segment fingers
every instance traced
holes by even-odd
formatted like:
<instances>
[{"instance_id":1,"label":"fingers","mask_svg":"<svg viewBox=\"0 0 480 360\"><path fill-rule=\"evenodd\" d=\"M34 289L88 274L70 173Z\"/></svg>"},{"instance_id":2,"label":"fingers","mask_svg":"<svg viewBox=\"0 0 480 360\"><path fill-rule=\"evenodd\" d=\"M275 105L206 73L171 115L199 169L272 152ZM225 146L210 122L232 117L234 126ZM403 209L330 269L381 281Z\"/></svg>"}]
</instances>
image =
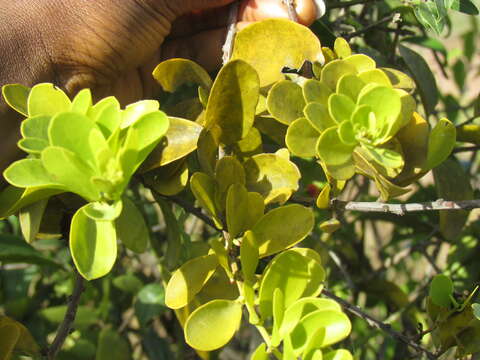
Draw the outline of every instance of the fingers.
<instances>
[{"instance_id":1,"label":"fingers","mask_svg":"<svg viewBox=\"0 0 480 360\"><path fill-rule=\"evenodd\" d=\"M241 3L239 16L239 20L252 22L274 17L283 18L288 18L288 11L286 6L282 0L246 0ZM317 17L317 7L314 0L296 0L296 10L299 22L307 26L313 23Z\"/></svg>"}]
</instances>

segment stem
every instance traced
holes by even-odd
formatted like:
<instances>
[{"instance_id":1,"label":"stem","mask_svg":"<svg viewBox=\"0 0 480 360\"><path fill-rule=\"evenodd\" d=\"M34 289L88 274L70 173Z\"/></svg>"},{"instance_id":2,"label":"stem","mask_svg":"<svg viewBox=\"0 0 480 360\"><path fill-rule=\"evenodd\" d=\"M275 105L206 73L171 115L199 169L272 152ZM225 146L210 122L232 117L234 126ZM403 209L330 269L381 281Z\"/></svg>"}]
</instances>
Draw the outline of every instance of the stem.
<instances>
[{"instance_id":1,"label":"stem","mask_svg":"<svg viewBox=\"0 0 480 360\"><path fill-rule=\"evenodd\" d=\"M228 22L228 29L226 39L222 49L223 53L222 61L225 65L230 59L232 55L235 35L236 33L236 25L238 16L239 6L238 0L230 5L229 17Z\"/></svg>"},{"instance_id":2,"label":"stem","mask_svg":"<svg viewBox=\"0 0 480 360\"><path fill-rule=\"evenodd\" d=\"M270 336L264 326L260 325L255 325L255 326L259 332L267 346L268 350L269 349L271 348L271 341Z\"/></svg>"},{"instance_id":3,"label":"stem","mask_svg":"<svg viewBox=\"0 0 480 360\"><path fill-rule=\"evenodd\" d=\"M382 322L374 318L362 310L358 307L338 297L329 291L325 289L322 292L325 296L336 301L342 305L348 312L366 321L368 325L372 327L380 330L388 334L394 338L400 341L409 346L418 352L424 353L430 360L437 359L437 356L431 352L415 342L411 339L404 335L392 329L391 325Z\"/></svg>"},{"instance_id":4,"label":"stem","mask_svg":"<svg viewBox=\"0 0 480 360\"><path fill-rule=\"evenodd\" d=\"M343 36L347 41L352 38L355 37L362 35L367 32L378 26L391 21L394 17L394 13L378 21L367 26L360 30L356 31L346 34Z\"/></svg>"},{"instance_id":5,"label":"stem","mask_svg":"<svg viewBox=\"0 0 480 360\"><path fill-rule=\"evenodd\" d=\"M298 22L298 15L295 8L294 1L295 0L283 0L287 7L287 8L289 19L295 22Z\"/></svg>"},{"instance_id":6,"label":"stem","mask_svg":"<svg viewBox=\"0 0 480 360\"><path fill-rule=\"evenodd\" d=\"M354 0L350 1L343 1L345 2L340 1L336 2L332 2L328 4L328 9L345 8L350 7L355 5L364 4L375 1L377 0Z\"/></svg>"},{"instance_id":7,"label":"stem","mask_svg":"<svg viewBox=\"0 0 480 360\"><path fill-rule=\"evenodd\" d=\"M84 290L84 280L79 273L75 271L76 275L75 285L73 292L71 296L68 300L68 304L66 313L63 320L58 329L55 338L47 352L47 356L49 360L53 360L63 345L72 328L75 318L81 296Z\"/></svg>"}]
</instances>

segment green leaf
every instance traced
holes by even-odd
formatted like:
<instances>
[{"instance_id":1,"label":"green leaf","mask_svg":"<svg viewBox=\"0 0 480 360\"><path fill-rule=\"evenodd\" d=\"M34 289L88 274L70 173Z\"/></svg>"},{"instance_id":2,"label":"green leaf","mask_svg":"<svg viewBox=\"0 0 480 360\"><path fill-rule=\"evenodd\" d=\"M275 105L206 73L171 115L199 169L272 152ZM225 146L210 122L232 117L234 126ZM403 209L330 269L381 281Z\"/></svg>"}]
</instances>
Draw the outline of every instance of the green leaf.
<instances>
[{"instance_id":1,"label":"green leaf","mask_svg":"<svg viewBox=\"0 0 480 360\"><path fill-rule=\"evenodd\" d=\"M199 86L204 89L209 90L212 84L212 81L208 73L200 66L196 63L190 60L177 58L178 59L170 59L159 64L153 71L153 76L157 82L161 85L164 91L171 92L176 92L183 84L194 84Z\"/></svg>"},{"instance_id":2,"label":"green leaf","mask_svg":"<svg viewBox=\"0 0 480 360\"><path fill-rule=\"evenodd\" d=\"M332 94L332 90L324 83L314 79L309 79L304 82L303 87L303 92L304 98L306 103L317 102L327 107L328 97Z\"/></svg>"},{"instance_id":3,"label":"green leaf","mask_svg":"<svg viewBox=\"0 0 480 360\"><path fill-rule=\"evenodd\" d=\"M51 116L39 115L41 116L30 117L24 120L21 124L21 133L24 138L36 138L44 140L48 142L49 141L48 136L48 130L51 120Z\"/></svg>"},{"instance_id":4,"label":"green leaf","mask_svg":"<svg viewBox=\"0 0 480 360\"><path fill-rule=\"evenodd\" d=\"M337 128L332 127L323 132L317 144L317 153L325 164L328 172L332 177L338 180L346 180L352 177L355 172L355 167L352 156L355 147L350 145L345 145L341 140Z\"/></svg>"},{"instance_id":5,"label":"green leaf","mask_svg":"<svg viewBox=\"0 0 480 360\"><path fill-rule=\"evenodd\" d=\"M64 191L61 190L42 187L20 188L9 185L0 192L0 217L3 218L7 217L15 213L20 209L41 200L60 193Z\"/></svg>"},{"instance_id":6,"label":"green leaf","mask_svg":"<svg viewBox=\"0 0 480 360\"><path fill-rule=\"evenodd\" d=\"M413 36L411 37L406 37L401 40L404 42L406 42L418 45L435 51L439 52L446 57L447 55L447 51L445 47L442 42L434 38L425 36Z\"/></svg>"},{"instance_id":7,"label":"green leaf","mask_svg":"<svg viewBox=\"0 0 480 360\"><path fill-rule=\"evenodd\" d=\"M99 190L91 183L90 179L96 175L95 170L74 153L64 148L49 146L41 153L41 160L43 165L51 177L63 185L64 189L77 194L89 201L96 201L100 200Z\"/></svg>"},{"instance_id":8,"label":"green leaf","mask_svg":"<svg viewBox=\"0 0 480 360\"><path fill-rule=\"evenodd\" d=\"M165 290L162 285L153 283L145 286L139 292L134 306L136 315L142 328L146 327L149 321L153 319L167 310L165 303Z\"/></svg>"},{"instance_id":9,"label":"green leaf","mask_svg":"<svg viewBox=\"0 0 480 360\"><path fill-rule=\"evenodd\" d=\"M142 172L146 172L155 168L169 164L188 155L196 149L198 140L203 127L192 121L179 118L169 117L170 125L166 133L164 138L150 154L142 165L141 170Z\"/></svg>"},{"instance_id":10,"label":"green leaf","mask_svg":"<svg viewBox=\"0 0 480 360\"><path fill-rule=\"evenodd\" d=\"M412 50L402 45L399 46L400 54L406 63L408 68L412 74L421 96L422 102L426 110L427 114L432 114L438 101L438 88L434 77L425 60L418 54Z\"/></svg>"},{"instance_id":11,"label":"green leaf","mask_svg":"<svg viewBox=\"0 0 480 360\"><path fill-rule=\"evenodd\" d=\"M268 93L267 102L267 107L269 112L275 119L284 124L289 125L295 120L303 116L303 110L305 106L305 102L302 88L297 84L291 81L284 80L275 83Z\"/></svg>"},{"instance_id":12,"label":"green leaf","mask_svg":"<svg viewBox=\"0 0 480 360\"><path fill-rule=\"evenodd\" d=\"M312 157L316 155L316 144L320 135L320 134L311 124L306 118L303 117L296 120L289 126L285 140L287 146L293 155L303 157Z\"/></svg>"},{"instance_id":13,"label":"green leaf","mask_svg":"<svg viewBox=\"0 0 480 360\"><path fill-rule=\"evenodd\" d=\"M56 261L37 250L25 242L22 238L10 235L2 234L0 237L0 260L3 264L14 263L19 263L34 264L46 266L61 267Z\"/></svg>"},{"instance_id":14,"label":"green leaf","mask_svg":"<svg viewBox=\"0 0 480 360\"><path fill-rule=\"evenodd\" d=\"M251 360L267 360L269 359L269 355L266 350L266 345L265 343L261 343L256 349L253 353L250 359Z\"/></svg>"},{"instance_id":15,"label":"green leaf","mask_svg":"<svg viewBox=\"0 0 480 360\"><path fill-rule=\"evenodd\" d=\"M145 175L144 176L145 181L148 186L151 187L160 194L167 196L173 196L185 189L188 183L189 176L188 163L182 159L167 165L163 167Z\"/></svg>"},{"instance_id":16,"label":"green leaf","mask_svg":"<svg viewBox=\"0 0 480 360\"><path fill-rule=\"evenodd\" d=\"M361 91L366 84L367 83L357 75L350 74L346 74L340 78L337 84L337 94L348 96L353 102L356 102Z\"/></svg>"},{"instance_id":17,"label":"green leaf","mask_svg":"<svg viewBox=\"0 0 480 360\"><path fill-rule=\"evenodd\" d=\"M468 0L453 0L450 8L453 10L463 13L471 15L477 15L479 14L479 10L477 6L472 1Z\"/></svg>"},{"instance_id":18,"label":"green leaf","mask_svg":"<svg viewBox=\"0 0 480 360\"><path fill-rule=\"evenodd\" d=\"M259 193L255 192L248 192L248 206L249 210L247 214L246 228L251 229L258 221L264 214L265 210L265 206L263 197Z\"/></svg>"},{"instance_id":19,"label":"green leaf","mask_svg":"<svg viewBox=\"0 0 480 360\"><path fill-rule=\"evenodd\" d=\"M473 313L475 317L479 320L480 320L480 304L476 303L472 304Z\"/></svg>"},{"instance_id":20,"label":"green leaf","mask_svg":"<svg viewBox=\"0 0 480 360\"><path fill-rule=\"evenodd\" d=\"M117 235L121 242L130 250L137 253L143 253L147 248L150 241L150 233L144 217L135 204L127 197L122 198L123 205L122 210L119 216L115 221L115 224Z\"/></svg>"},{"instance_id":21,"label":"green leaf","mask_svg":"<svg viewBox=\"0 0 480 360\"><path fill-rule=\"evenodd\" d=\"M258 76L254 68L247 63L241 60L234 60L226 64L219 72L211 90L206 110L205 119L205 126L208 130L217 125L221 133L219 138L222 143L229 145L234 143L244 138L249 132L253 125L257 103L259 98L259 81Z\"/></svg>"},{"instance_id":22,"label":"green leaf","mask_svg":"<svg viewBox=\"0 0 480 360\"><path fill-rule=\"evenodd\" d=\"M111 204L104 202L94 202L87 204L84 208L85 215L89 217L94 220L103 221L113 221L119 217L123 207L122 201L117 201Z\"/></svg>"},{"instance_id":23,"label":"green leaf","mask_svg":"<svg viewBox=\"0 0 480 360\"><path fill-rule=\"evenodd\" d=\"M292 193L298 189L298 182L301 176L297 166L291 161L276 154L258 154L247 160L244 164L246 175L246 184L249 191L257 192L263 196L265 200L265 204L277 202L282 204L289 199Z\"/></svg>"},{"instance_id":24,"label":"green leaf","mask_svg":"<svg viewBox=\"0 0 480 360\"><path fill-rule=\"evenodd\" d=\"M248 213L250 210L248 193L244 185L240 183L235 183L230 186L226 198L226 220L229 234L233 238L235 238L247 229L248 221Z\"/></svg>"},{"instance_id":25,"label":"green leaf","mask_svg":"<svg viewBox=\"0 0 480 360\"><path fill-rule=\"evenodd\" d=\"M240 257L242 268L242 272L246 281L252 284L255 280L255 272L258 265L259 259L259 254L258 247L255 241L253 234L248 230L243 237L242 242L240 248Z\"/></svg>"},{"instance_id":26,"label":"green leaf","mask_svg":"<svg viewBox=\"0 0 480 360\"><path fill-rule=\"evenodd\" d=\"M34 358L40 357L40 349L38 345L27 328L19 322L5 316L0 316L0 359L8 359L11 357L3 355L6 353L8 356L8 352L12 350L8 344L13 344L12 334L15 339L14 350L15 359L19 354L24 355L28 355Z\"/></svg>"},{"instance_id":27,"label":"green leaf","mask_svg":"<svg viewBox=\"0 0 480 360\"><path fill-rule=\"evenodd\" d=\"M385 72L380 69L374 69L372 70L364 71L358 75L359 79L361 79L364 83L369 84L376 84L388 87L392 87L392 85L389 78L386 74Z\"/></svg>"},{"instance_id":28,"label":"green leaf","mask_svg":"<svg viewBox=\"0 0 480 360\"><path fill-rule=\"evenodd\" d=\"M19 148L28 153L36 155L40 154L48 145L48 142L42 139L36 138L26 138L19 140L18 144L17 144Z\"/></svg>"},{"instance_id":29,"label":"green leaf","mask_svg":"<svg viewBox=\"0 0 480 360\"><path fill-rule=\"evenodd\" d=\"M226 300L214 300L197 308L189 317L185 325L185 339L188 344L197 350L206 351L211 351L219 348L228 343L238 329L240 325L242 313L242 305L238 302Z\"/></svg>"},{"instance_id":30,"label":"green leaf","mask_svg":"<svg viewBox=\"0 0 480 360\"><path fill-rule=\"evenodd\" d=\"M31 90L28 97L28 116L33 117L39 115L46 115L53 116L57 114L57 113L69 111L71 107L71 102L65 93L58 88L54 87L54 85L49 83L42 83L34 86Z\"/></svg>"},{"instance_id":31,"label":"green leaf","mask_svg":"<svg viewBox=\"0 0 480 360\"><path fill-rule=\"evenodd\" d=\"M461 164L454 159L448 159L432 170L433 172L437 193L439 199L470 200L474 198L473 190L470 182L470 178ZM456 240L461 233L469 216L470 212L466 210L457 210L453 211L443 211L439 212L440 222L440 230L445 239L452 240Z\"/></svg>"},{"instance_id":32,"label":"green leaf","mask_svg":"<svg viewBox=\"0 0 480 360\"><path fill-rule=\"evenodd\" d=\"M18 215L20 223L21 230L24 237L27 243L31 243L35 240L39 230L40 226L48 201L48 199L43 199L22 209Z\"/></svg>"},{"instance_id":33,"label":"green leaf","mask_svg":"<svg viewBox=\"0 0 480 360\"><path fill-rule=\"evenodd\" d=\"M195 258L185 263L173 273L168 283L166 290L166 297L165 302L168 307L174 309L178 309L183 307L189 303L193 298L203 287L215 271L218 265L218 261L216 255L212 254Z\"/></svg>"},{"instance_id":34,"label":"green leaf","mask_svg":"<svg viewBox=\"0 0 480 360\"><path fill-rule=\"evenodd\" d=\"M134 124L141 118L151 113L156 113L159 109L159 102L155 100L142 100L128 105L122 113L122 117L120 125L120 128L124 129Z\"/></svg>"},{"instance_id":35,"label":"green leaf","mask_svg":"<svg viewBox=\"0 0 480 360\"><path fill-rule=\"evenodd\" d=\"M355 108L355 104L351 98L345 95L334 93L329 98L328 105L330 116L339 124L346 120L350 119Z\"/></svg>"},{"instance_id":36,"label":"green leaf","mask_svg":"<svg viewBox=\"0 0 480 360\"><path fill-rule=\"evenodd\" d=\"M115 262L117 255L117 238L114 223L111 221L96 221L87 216L84 211L84 206L73 215L70 231L70 250L75 264L80 274L87 280L92 280L103 276L109 273Z\"/></svg>"},{"instance_id":37,"label":"green leaf","mask_svg":"<svg viewBox=\"0 0 480 360\"><path fill-rule=\"evenodd\" d=\"M217 207L221 209L225 209L225 205L227 193L231 185L236 184L245 184L245 173L244 169L242 165L235 157L231 156L226 156L217 161L215 172L215 178L217 186L216 188L215 197Z\"/></svg>"},{"instance_id":38,"label":"green leaf","mask_svg":"<svg viewBox=\"0 0 480 360\"><path fill-rule=\"evenodd\" d=\"M52 176L48 173L43 165L41 160L37 159L22 159L13 163L5 170L3 175L8 182L14 186L23 188L34 187L39 187L61 189L65 187L53 180Z\"/></svg>"},{"instance_id":39,"label":"green leaf","mask_svg":"<svg viewBox=\"0 0 480 360\"><path fill-rule=\"evenodd\" d=\"M329 352L324 355L323 360L352 360L354 359L350 352L348 350L342 349L337 349L339 350L334 350Z\"/></svg>"},{"instance_id":40,"label":"green leaf","mask_svg":"<svg viewBox=\"0 0 480 360\"><path fill-rule=\"evenodd\" d=\"M393 168L395 169L399 168L403 168L404 162L402 155L395 151L390 149L384 148L375 147L364 144L361 145L366 149L368 153L373 159L375 161L380 165L386 168Z\"/></svg>"},{"instance_id":41,"label":"green leaf","mask_svg":"<svg viewBox=\"0 0 480 360\"><path fill-rule=\"evenodd\" d=\"M106 138L108 138L119 128L122 116L118 100L114 97L108 97L101 100L89 109L86 115L97 124Z\"/></svg>"},{"instance_id":42,"label":"green leaf","mask_svg":"<svg viewBox=\"0 0 480 360\"><path fill-rule=\"evenodd\" d=\"M296 327L300 320L310 313L319 310L328 310L341 312L341 308L339 304L332 300L328 299L319 298L313 297L303 297L293 303L286 309L281 326L280 331L280 335L282 339L291 333L294 328Z\"/></svg>"},{"instance_id":43,"label":"green leaf","mask_svg":"<svg viewBox=\"0 0 480 360\"><path fill-rule=\"evenodd\" d=\"M449 277L444 275L441 274L434 276L430 284L429 292L429 296L435 305L449 308L452 302L451 297L453 294L453 284Z\"/></svg>"},{"instance_id":44,"label":"green leaf","mask_svg":"<svg viewBox=\"0 0 480 360\"><path fill-rule=\"evenodd\" d=\"M120 290L126 292L134 294L136 294L141 290L143 286L143 282L136 276L132 274L124 274L126 275L121 275L114 278L112 282L113 285Z\"/></svg>"},{"instance_id":45,"label":"green leaf","mask_svg":"<svg viewBox=\"0 0 480 360\"><path fill-rule=\"evenodd\" d=\"M364 54L355 54L350 56L343 59L343 62L354 67L358 73L361 73L372 70L376 68L376 62L370 57Z\"/></svg>"},{"instance_id":46,"label":"green leaf","mask_svg":"<svg viewBox=\"0 0 480 360\"><path fill-rule=\"evenodd\" d=\"M131 355L132 351L129 345L129 342L117 332L112 329L108 328L104 328L100 333L96 353L95 360L106 360L114 358L120 360L127 360L132 359Z\"/></svg>"},{"instance_id":47,"label":"green leaf","mask_svg":"<svg viewBox=\"0 0 480 360\"><path fill-rule=\"evenodd\" d=\"M94 324L98 321L98 312L90 307L86 306L79 306L73 323L73 327L76 328L84 329ZM65 317L67 310L67 305L61 305L57 306L50 307L40 310L41 317L54 324L60 324Z\"/></svg>"},{"instance_id":48,"label":"green leaf","mask_svg":"<svg viewBox=\"0 0 480 360\"><path fill-rule=\"evenodd\" d=\"M334 50L336 55L341 59L348 57L351 55L351 51L350 47L348 43L344 38L339 37L335 39L334 46Z\"/></svg>"},{"instance_id":49,"label":"green leaf","mask_svg":"<svg viewBox=\"0 0 480 360\"><path fill-rule=\"evenodd\" d=\"M456 128L448 119L442 118L431 131L428 142L428 149L426 162L424 166L424 170L428 170L437 166L445 160L451 153L454 147L456 139Z\"/></svg>"},{"instance_id":50,"label":"green leaf","mask_svg":"<svg viewBox=\"0 0 480 360\"><path fill-rule=\"evenodd\" d=\"M28 117L28 97L31 90L30 88L20 84L7 84L2 87L2 94L7 104L16 111L25 116Z\"/></svg>"},{"instance_id":51,"label":"green leaf","mask_svg":"<svg viewBox=\"0 0 480 360\"><path fill-rule=\"evenodd\" d=\"M437 6L436 2L432 1L426 2L421 2L417 4L414 8L414 12L417 18L422 25L434 31L438 35L442 32L445 26L446 22L446 12L444 8L442 12L442 9Z\"/></svg>"},{"instance_id":52,"label":"green leaf","mask_svg":"<svg viewBox=\"0 0 480 360\"><path fill-rule=\"evenodd\" d=\"M273 302L274 292L279 289L283 295L281 307L283 311L300 298L318 295L323 288L323 283L325 279L325 272L320 264L315 260L305 256L293 250L288 250L276 256L265 270L261 281L259 293L259 306L263 319L265 319L273 315Z\"/></svg>"},{"instance_id":53,"label":"green leaf","mask_svg":"<svg viewBox=\"0 0 480 360\"><path fill-rule=\"evenodd\" d=\"M71 107L70 111L78 113L86 116L89 110L92 106L92 95L90 89L82 89L81 91L77 93L77 94L72 101Z\"/></svg>"},{"instance_id":54,"label":"green leaf","mask_svg":"<svg viewBox=\"0 0 480 360\"><path fill-rule=\"evenodd\" d=\"M342 122L338 128L338 134L340 138L340 139L345 145L350 146L355 146L359 143L358 142L356 138L354 128L352 122L348 120L346 120Z\"/></svg>"},{"instance_id":55,"label":"green leaf","mask_svg":"<svg viewBox=\"0 0 480 360\"><path fill-rule=\"evenodd\" d=\"M0 324L0 358L6 360L10 359L14 350L16 345L20 338L20 330L17 325L13 323L5 324Z\"/></svg>"},{"instance_id":56,"label":"green leaf","mask_svg":"<svg viewBox=\"0 0 480 360\"><path fill-rule=\"evenodd\" d=\"M329 128L338 124L333 120L329 113L328 105L324 105L318 102L311 102L304 108L304 113L306 117L309 121L312 126L320 133Z\"/></svg>"},{"instance_id":57,"label":"green leaf","mask_svg":"<svg viewBox=\"0 0 480 360\"><path fill-rule=\"evenodd\" d=\"M312 231L314 223L314 219L312 210L303 206L296 204L292 204L273 209L263 216L255 225L251 230L259 250L260 257L264 257L286 249L296 244L302 240ZM292 219L295 218L295 228L284 219Z\"/></svg>"},{"instance_id":58,"label":"green leaf","mask_svg":"<svg viewBox=\"0 0 480 360\"><path fill-rule=\"evenodd\" d=\"M214 179L203 173L198 172L193 174L190 180L190 187L194 196L203 208L208 211L211 216L215 219L217 226L222 224L218 219L218 211L215 202L215 191L216 183Z\"/></svg>"},{"instance_id":59,"label":"green leaf","mask_svg":"<svg viewBox=\"0 0 480 360\"><path fill-rule=\"evenodd\" d=\"M391 68L380 68L389 78L390 81L393 87L396 88L402 89L409 92L413 92L416 86L414 81L408 76L404 73L398 70Z\"/></svg>"},{"instance_id":60,"label":"green leaf","mask_svg":"<svg viewBox=\"0 0 480 360\"><path fill-rule=\"evenodd\" d=\"M310 339L314 336L318 337L317 342L318 347L327 347L342 340L348 336L351 330L351 324L349 318L341 312L330 310L317 310L307 315L299 322L290 335L293 349L296 354L300 354L304 349Z\"/></svg>"},{"instance_id":61,"label":"green leaf","mask_svg":"<svg viewBox=\"0 0 480 360\"><path fill-rule=\"evenodd\" d=\"M319 60L322 56L320 43L316 35L306 27L296 23L283 19L270 19L263 21L254 23L237 33L232 54L232 59L241 59L253 66L260 76L260 86L264 87L284 78L281 70L285 67L296 69L300 68L306 60L313 62ZM274 58L270 54L275 54Z\"/></svg>"},{"instance_id":62,"label":"green leaf","mask_svg":"<svg viewBox=\"0 0 480 360\"><path fill-rule=\"evenodd\" d=\"M337 83L341 77L347 74L357 74L357 70L355 66L350 62L352 61L336 59L328 63L323 67L320 80L324 83L333 91L335 91L337 87Z\"/></svg>"}]
</instances>

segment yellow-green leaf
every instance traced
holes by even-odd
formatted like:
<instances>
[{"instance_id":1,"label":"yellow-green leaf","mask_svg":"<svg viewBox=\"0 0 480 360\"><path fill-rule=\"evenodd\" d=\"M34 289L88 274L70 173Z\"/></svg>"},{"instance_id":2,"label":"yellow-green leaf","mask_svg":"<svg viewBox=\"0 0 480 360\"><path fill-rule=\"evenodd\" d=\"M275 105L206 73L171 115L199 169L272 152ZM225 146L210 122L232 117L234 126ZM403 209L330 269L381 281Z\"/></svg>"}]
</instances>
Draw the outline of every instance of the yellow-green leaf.
<instances>
[{"instance_id":1,"label":"yellow-green leaf","mask_svg":"<svg viewBox=\"0 0 480 360\"><path fill-rule=\"evenodd\" d=\"M196 84L207 90L211 88L212 81L208 73L203 68L193 61L185 59L176 58L174 59L170 59L159 64L153 71L153 76L166 92L174 92L181 86L185 84Z\"/></svg>"},{"instance_id":2,"label":"yellow-green leaf","mask_svg":"<svg viewBox=\"0 0 480 360\"><path fill-rule=\"evenodd\" d=\"M31 89L30 88L20 84L7 84L2 87L2 94L7 104L16 111L25 116L28 117L28 105L27 107L28 97Z\"/></svg>"},{"instance_id":3,"label":"yellow-green leaf","mask_svg":"<svg viewBox=\"0 0 480 360\"><path fill-rule=\"evenodd\" d=\"M302 88L297 84L291 81L284 80L276 83L269 91L267 99L267 107L269 112L275 119L284 124L289 125L295 120L303 116L303 110L305 106L305 102Z\"/></svg>"},{"instance_id":4,"label":"yellow-green leaf","mask_svg":"<svg viewBox=\"0 0 480 360\"><path fill-rule=\"evenodd\" d=\"M219 348L228 343L235 333L240 325L242 314L242 305L238 302L226 300L214 300L197 308L189 317L185 325L185 338L187 343L195 349L205 351L211 351Z\"/></svg>"},{"instance_id":5,"label":"yellow-green leaf","mask_svg":"<svg viewBox=\"0 0 480 360\"><path fill-rule=\"evenodd\" d=\"M445 160L451 153L455 145L456 137L456 127L447 119L442 117L432 130L429 137L427 159L423 170L428 170L437 166Z\"/></svg>"},{"instance_id":6,"label":"yellow-green leaf","mask_svg":"<svg viewBox=\"0 0 480 360\"><path fill-rule=\"evenodd\" d=\"M249 201L248 193L244 185L240 183L235 183L230 186L226 197L226 218L228 230L231 237L236 238L241 233L248 229L247 227L248 223Z\"/></svg>"},{"instance_id":7,"label":"yellow-green leaf","mask_svg":"<svg viewBox=\"0 0 480 360\"><path fill-rule=\"evenodd\" d=\"M303 117L301 117L291 123L287 131L287 134L285 140L287 146L290 151L294 155L302 157L312 157L316 155L316 144L320 135L320 133L311 125L310 121Z\"/></svg>"}]
</instances>

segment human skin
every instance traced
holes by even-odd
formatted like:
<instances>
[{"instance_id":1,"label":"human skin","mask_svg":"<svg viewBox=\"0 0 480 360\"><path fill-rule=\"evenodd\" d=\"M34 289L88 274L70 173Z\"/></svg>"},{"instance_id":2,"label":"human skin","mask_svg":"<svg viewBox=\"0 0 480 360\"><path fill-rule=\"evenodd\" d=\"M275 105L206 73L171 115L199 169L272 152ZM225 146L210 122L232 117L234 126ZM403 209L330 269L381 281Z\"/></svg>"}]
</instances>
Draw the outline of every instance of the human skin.
<instances>
[{"instance_id":1,"label":"human skin","mask_svg":"<svg viewBox=\"0 0 480 360\"><path fill-rule=\"evenodd\" d=\"M233 0L121 0L0 0L0 86L9 83L19 83L30 86L40 82L51 82L63 89L71 96L83 88L91 88L96 100L108 95L115 95L123 105L155 95L158 88L151 75L153 68L161 61L176 57L188 58L197 62L211 72L220 65L222 45L225 39L229 7ZM0 171L20 155L16 145L19 135L19 123L21 119L0 98L0 120L2 128L0 132ZM249 23L271 17L288 17L286 8L280 0L243 0L240 5L238 23L241 28ZM309 25L316 17L313 0L297 0L296 4L300 22Z\"/></svg>"}]
</instances>

